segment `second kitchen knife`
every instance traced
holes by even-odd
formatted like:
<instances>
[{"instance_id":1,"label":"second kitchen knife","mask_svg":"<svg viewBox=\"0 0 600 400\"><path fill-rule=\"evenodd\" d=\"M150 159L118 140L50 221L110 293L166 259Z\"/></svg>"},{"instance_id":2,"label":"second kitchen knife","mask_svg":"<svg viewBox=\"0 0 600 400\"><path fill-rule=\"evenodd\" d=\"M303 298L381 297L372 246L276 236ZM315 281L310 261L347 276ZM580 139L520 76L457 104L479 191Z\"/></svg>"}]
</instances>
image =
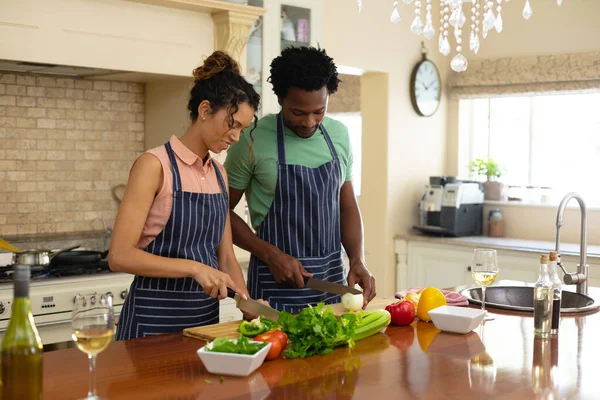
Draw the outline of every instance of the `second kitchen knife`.
<instances>
[{"instance_id":1,"label":"second kitchen knife","mask_svg":"<svg viewBox=\"0 0 600 400\"><path fill-rule=\"evenodd\" d=\"M347 293L358 294L363 294L360 290L344 285L327 281L317 279L313 278L304 277L305 287L324 292L337 294L342 295Z\"/></svg>"}]
</instances>

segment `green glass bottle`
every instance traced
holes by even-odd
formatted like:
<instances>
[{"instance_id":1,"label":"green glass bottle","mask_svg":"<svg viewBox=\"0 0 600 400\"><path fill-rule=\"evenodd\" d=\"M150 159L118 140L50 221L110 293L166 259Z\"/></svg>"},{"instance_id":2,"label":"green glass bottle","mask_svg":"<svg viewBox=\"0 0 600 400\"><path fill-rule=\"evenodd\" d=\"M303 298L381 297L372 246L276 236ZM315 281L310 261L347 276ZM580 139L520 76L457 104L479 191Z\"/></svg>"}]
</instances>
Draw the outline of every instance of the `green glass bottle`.
<instances>
[{"instance_id":1,"label":"green glass bottle","mask_svg":"<svg viewBox=\"0 0 600 400\"><path fill-rule=\"evenodd\" d=\"M30 267L25 265L16 265L13 273L14 289L14 298L12 306L12 312L8 327L2 342L2 399L38 400L42 398L42 358L43 346L38 332L35 326L31 310L29 295Z\"/></svg>"}]
</instances>

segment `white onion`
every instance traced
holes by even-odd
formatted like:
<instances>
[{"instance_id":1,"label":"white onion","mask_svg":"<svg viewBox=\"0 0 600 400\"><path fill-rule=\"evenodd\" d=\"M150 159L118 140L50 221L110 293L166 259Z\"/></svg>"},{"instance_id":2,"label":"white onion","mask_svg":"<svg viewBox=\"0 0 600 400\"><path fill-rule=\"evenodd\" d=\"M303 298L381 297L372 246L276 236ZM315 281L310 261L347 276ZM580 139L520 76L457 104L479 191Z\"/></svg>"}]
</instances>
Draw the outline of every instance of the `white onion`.
<instances>
[{"instance_id":1,"label":"white onion","mask_svg":"<svg viewBox=\"0 0 600 400\"><path fill-rule=\"evenodd\" d=\"M358 311L362 309L364 303L364 299L363 294L357 294L355 295L351 293L345 293L341 299L343 307L347 310L352 311Z\"/></svg>"}]
</instances>

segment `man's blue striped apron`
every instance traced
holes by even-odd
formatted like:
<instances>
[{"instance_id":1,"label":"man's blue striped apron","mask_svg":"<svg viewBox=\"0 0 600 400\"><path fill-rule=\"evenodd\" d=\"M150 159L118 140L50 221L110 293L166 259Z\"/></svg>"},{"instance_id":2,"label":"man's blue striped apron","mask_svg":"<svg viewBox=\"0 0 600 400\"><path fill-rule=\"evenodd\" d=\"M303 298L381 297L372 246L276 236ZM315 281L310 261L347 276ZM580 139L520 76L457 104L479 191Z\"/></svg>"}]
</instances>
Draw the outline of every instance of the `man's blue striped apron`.
<instances>
[{"instance_id":1,"label":"man's blue striped apron","mask_svg":"<svg viewBox=\"0 0 600 400\"><path fill-rule=\"evenodd\" d=\"M285 130L281 112L277 120L278 180L272 205L256 232L259 237L300 261L306 270L316 278L346 284L341 245L340 222L340 208L341 168L338 156L330 137L324 127L320 124L320 128L334 160L315 168L298 165L286 165L285 148ZM248 289L251 297L266 299L274 309L296 313L310 304L321 302L328 304L339 302L341 296L307 289L297 289L276 282L266 263L252 255L250 261L248 277Z\"/></svg>"},{"instance_id":2,"label":"man's blue striped apron","mask_svg":"<svg viewBox=\"0 0 600 400\"><path fill-rule=\"evenodd\" d=\"M119 318L116 337L120 340L179 331L189 327L219 323L219 302L203 293L203 289L192 277L182 278L162 278L135 276L128 295ZM149 253L165 257L193 260L218 269L217 248L223 235L228 209L228 195L222 175L217 165L212 163L223 193L215 194L183 192L181 180L175 156L169 142L165 144L171 164L173 179L173 205L170 217L163 231L144 249Z\"/></svg>"}]
</instances>

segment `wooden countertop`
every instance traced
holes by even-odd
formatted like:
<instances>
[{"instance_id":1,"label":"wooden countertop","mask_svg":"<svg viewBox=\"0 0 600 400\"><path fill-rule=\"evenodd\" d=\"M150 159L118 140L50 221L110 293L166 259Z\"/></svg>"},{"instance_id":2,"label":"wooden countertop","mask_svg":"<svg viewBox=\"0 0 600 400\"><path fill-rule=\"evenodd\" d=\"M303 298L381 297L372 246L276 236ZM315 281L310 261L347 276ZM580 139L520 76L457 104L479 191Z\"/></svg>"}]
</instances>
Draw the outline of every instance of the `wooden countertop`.
<instances>
[{"instance_id":1,"label":"wooden countertop","mask_svg":"<svg viewBox=\"0 0 600 400\"><path fill-rule=\"evenodd\" d=\"M545 341L533 339L533 320L530 316L494 313L496 319L466 335L439 333L431 323L417 322L408 327L389 327L385 333L380 333L357 343L354 349L340 348L330 355L293 360L281 360L266 362L248 378L225 377L223 384L218 377L208 373L196 355L203 342L177 334L165 335L112 343L107 350L99 355L97 362L97 385L99 395L113 399L181 399L204 398L212 400L238 398L265 399L330 399L371 398L378 394L405 399L450 399L501 398L520 399L541 398L551 392L561 399L598 399L596 368L599 351L600 313L583 316L561 318L559 338ZM88 378L87 357L75 348L44 353L44 399L70 399L82 397L87 393ZM591 288L596 295L600 292L597 288Z\"/></svg>"}]
</instances>

